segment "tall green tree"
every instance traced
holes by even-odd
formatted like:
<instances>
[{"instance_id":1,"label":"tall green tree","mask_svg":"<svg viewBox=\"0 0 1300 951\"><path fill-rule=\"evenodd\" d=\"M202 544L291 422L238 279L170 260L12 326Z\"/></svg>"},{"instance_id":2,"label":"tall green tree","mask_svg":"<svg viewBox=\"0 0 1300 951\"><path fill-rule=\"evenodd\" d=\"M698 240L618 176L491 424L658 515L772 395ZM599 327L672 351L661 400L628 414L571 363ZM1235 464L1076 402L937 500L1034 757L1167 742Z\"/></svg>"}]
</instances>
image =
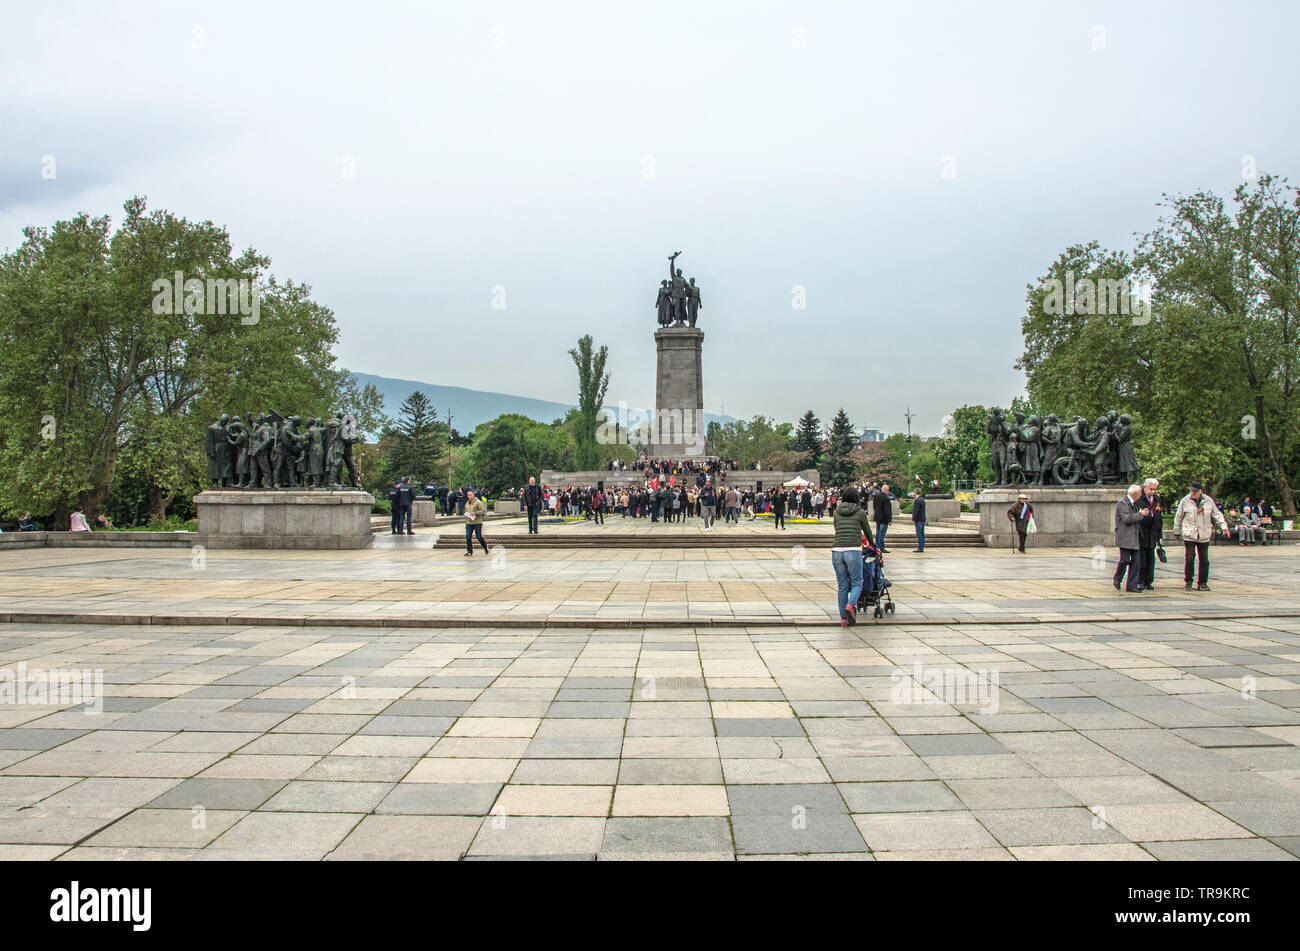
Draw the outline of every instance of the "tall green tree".
<instances>
[{"instance_id":1,"label":"tall green tree","mask_svg":"<svg viewBox=\"0 0 1300 951\"><path fill-rule=\"evenodd\" d=\"M399 413L390 448L385 457L384 464L387 482L409 474L417 480L432 478L441 482L447 475L447 459L436 410L424 392L416 390L405 399L399 408Z\"/></svg>"},{"instance_id":2,"label":"tall green tree","mask_svg":"<svg viewBox=\"0 0 1300 951\"><path fill-rule=\"evenodd\" d=\"M819 469L824 486L841 486L853 481L857 476L851 456L857 448L857 435L844 409L840 408L832 420L827 436L828 447Z\"/></svg>"},{"instance_id":3,"label":"tall green tree","mask_svg":"<svg viewBox=\"0 0 1300 951\"><path fill-rule=\"evenodd\" d=\"M577 464L580 470L589 470L597 468L601 462L602 454L596 440L598 416L606 398L610 377L605 371L608 349L604 344L595 351L592 335L584 335L579 338L577 347L568 351L578 372L578 406L579 416L575 432Z\"/></svg>"},{"instance_id":4,"label":"tall green tree","mask_svg":"<svg viewBox=\"0 0 1300 951\"><path fill-rule=\"evenodd\" d=\"M803 453L804 457L798 466L802 469L817 468L821 451L822 435L820 421L810 408L803 415L796 426L792 448L793 451Z\"/></svg>"}]
</instances>

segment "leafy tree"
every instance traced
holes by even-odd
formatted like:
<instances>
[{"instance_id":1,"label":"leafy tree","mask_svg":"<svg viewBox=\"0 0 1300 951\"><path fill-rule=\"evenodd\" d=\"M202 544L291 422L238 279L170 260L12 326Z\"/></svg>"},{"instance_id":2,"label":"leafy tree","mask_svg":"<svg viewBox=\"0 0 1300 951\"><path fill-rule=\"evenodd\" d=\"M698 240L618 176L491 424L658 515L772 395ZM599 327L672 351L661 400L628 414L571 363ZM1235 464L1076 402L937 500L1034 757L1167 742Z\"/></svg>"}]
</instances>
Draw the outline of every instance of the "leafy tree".
<instances>
[{"instance_id":1,"label":"leafy tree","mask_svg":"<svg viewBox=\"0 0 1300 951\"><path fill-rule=\"evenodd\" d=\"M978 479L991 480L993 475L989 461L991 450L991 441L987 431L989 409L982 405L965 405L954 410L942 436L929 445L937 460L941 471L948 482L969 481Z\"/></svg>"},{"instance_id":2,"label":"leafy tree","mask_svg":"<svg viewBox=\"0 0 1300 951\"><path fill-rule=\"evenodd\" d=\"M596 435L599 411L604 404L610 380L609 374L605 372L608 350L603 344L596 352L591 335L585 335L579 338L577 348L568 350L578 372L578 405L579 417L576 429L576 453L579 470L595 469L600 464L601 452L596 440Z\"/></svg>"},{"instance_id":3,"label":"leafy tree","mask_svg":"<svg viewBox=\"0 0 1300 951\"><path fill-rule=\"evenodd\" d=\"M176 499L188 507L190 495L206 483L203 429L220 414L270 410L320 416L343 405L356 409L361 427L380 423L379 398L373 387L359 391L351 375L335 366L336 325L331 311L310 299L310 287L265 277L270 261L250 249L235 256L226 231L210 222L193 223L164 211L147 212L143 198L126 201L121 227L114 233L109 218L80 215L47 228L28 227L21 246L0 260L0 458L0 513L11 514L26 509L54 514L54 524L64 525L71 505L78 502L92 512L106 509L114 484L133 494L132 508L160 521ZM261 287L258 314L233 312L237 302L219 293L213 309L212 290L241 282ZM177 271L206 290L202 307L187 288L179 301L158 292L159 282L170 288ZM129 466L132 480L115 479L120 465Z\"/></svg>"},{"instance_id":4,"label":"leafy tree","mask_svg":"<svg viewBox=\"0 0 1300 951\"><path fill-rule=\"evenodd\" d=\"M739 420L719 426L712 441L714 453L722 458L735 460L743 466L749 466L785 449L789 443L792 426L788 423L778 423L767 417L755 415L750 421Z\"/></svg>"}]
</instances>

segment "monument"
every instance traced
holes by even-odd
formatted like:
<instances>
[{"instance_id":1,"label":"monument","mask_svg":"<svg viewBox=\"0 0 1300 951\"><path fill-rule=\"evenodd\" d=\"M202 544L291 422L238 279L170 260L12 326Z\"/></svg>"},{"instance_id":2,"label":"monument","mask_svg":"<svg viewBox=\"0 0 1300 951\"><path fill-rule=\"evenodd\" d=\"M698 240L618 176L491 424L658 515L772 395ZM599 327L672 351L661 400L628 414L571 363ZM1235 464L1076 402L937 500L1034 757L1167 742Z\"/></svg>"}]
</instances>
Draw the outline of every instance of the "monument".
<instances>
[{"instance_id":1,"label":"monument","mask_svg":"<svg viewBox=\"0 0 1300 951\"><path fill-rule=\"evenodd\" d=\"M981 534L989 547L1009 547L1015 529L1005 514L1023 492L1033 508L1036 531L1029 544L1050 547L1109 546L1113 544L1114 508L1130 483L1141 480L1132 441L1133 427L1129 416L1110 411L1092 423L1077 415L1068 424L1051 414L1044 416L1013 412L1010 422L999 407L991 410L986 430L990 437L990 461L995 483L979 493Z\"/></svg>"},{"instance_id":2,"label":"monument","mask_svg":"<svg viewBox=\"0 0 1300 951\"><path fill-rule=\"evenodd\" d=\"M661 458L679 458L704 455L706 450L706 429L703 406L702 363L703 332L695 327L702 304L700 290L693 277L687 280L674 264L682 252L678 251L668 256L669 277L659 285L656 304L659 328L655 333L657 356L656 396L650 455Z\"/></svg>"},{"instance_id":3,"label":"monument","mask_svg":"<svg viewBox=\"0 0 1300 951\"><path fill-rule=\"evenodd\" d=\"M359 487L352 447L359 437L354 416L340 411L324 417L283 416L273 411L257 415L250 431L237 417L222 416L204 431L212 487L196 496L199 535L208 548L347 549L366 547L371 541L370 516L374 498Z\"/></svg>"}]
</instances>

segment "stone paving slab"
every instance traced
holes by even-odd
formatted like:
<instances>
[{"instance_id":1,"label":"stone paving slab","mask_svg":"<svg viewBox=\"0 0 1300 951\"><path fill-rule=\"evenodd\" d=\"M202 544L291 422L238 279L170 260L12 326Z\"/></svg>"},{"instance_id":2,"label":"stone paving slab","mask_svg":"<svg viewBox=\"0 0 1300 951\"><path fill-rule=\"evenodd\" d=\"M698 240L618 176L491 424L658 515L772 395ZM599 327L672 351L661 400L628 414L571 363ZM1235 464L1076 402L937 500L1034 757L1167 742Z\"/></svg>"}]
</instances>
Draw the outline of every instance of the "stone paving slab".
<instances>
[{"instance_id":1,"label":"stone paving slab","mask_svg":"<svg viewBox=\"0 0 1300 951\"><path fill-rule=\"evenodd\" d=\"M16 624L0 625L0 671L55 669L102 676L103 708L68 697L0 704L0 858L143 860L595 859L1100 860L1227 858L1294 860L1300 847L1300 617L1173 620L1123 617L1102 622L864 625L846 630L824 624L753 628L429 628L323 626Z\"/></svg>"},{"instance_id":2,"label":"stone paving slab","mask_svg":"<svg viewBox=\"0 0 1300 951\"><path fill-rule=\"evenodd\" d=\"M435 547L339 553L212 551L198 558L185 551L144 550L85 553L68 548L0 552L0 621L93 622L100 618L121 624L230 623L264 626L507 626L634 627L677 624L751 626L838 622L833 572L826 551L798 547L718 550L536 551L504 547L492 558L466 559L459 550ZM1117 594L1109 583L1112 557L1096 561L1089 550L1052 549L1020 556L1001 551L951 549L918 555L904 550L888 557L886 566L897 611L884 622L1022 624L1151 620L1234 619L1248 632L1255 616L1297 616L1300 600L1295 593L1300 546L1261 549L1214 548L1211 592L1184 591L1180 564L1158 565L1156 591Z\"/></svg>"}]
</instances>

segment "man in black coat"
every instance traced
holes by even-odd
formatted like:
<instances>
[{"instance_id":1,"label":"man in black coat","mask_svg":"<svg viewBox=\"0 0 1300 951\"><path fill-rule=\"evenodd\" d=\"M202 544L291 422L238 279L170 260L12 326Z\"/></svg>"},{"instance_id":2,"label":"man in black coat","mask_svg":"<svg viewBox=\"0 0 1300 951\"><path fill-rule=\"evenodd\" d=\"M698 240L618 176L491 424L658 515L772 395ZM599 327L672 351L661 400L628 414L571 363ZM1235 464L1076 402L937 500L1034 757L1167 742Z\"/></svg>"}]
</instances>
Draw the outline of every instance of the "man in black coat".
<instances>
[{"instance_id":1,"label":"man in black coat","mask_svg":"<svg viewBox=\"0 0 1300 951\"><path fill-rule=\"evenodd\" d=\"M1158 480L1151 478L1144 481L1143 495L1139 502L1139 508L1147 509L1148 513L1139 524L1139 586L1146 590L1154 590L1154 578L1156 558L1156 548L1159 547L1163 531L1163 501L1157 490L1159 485Z\"/></svg>"},{"instance_id":2,"label":"man in black coat","mask_svg":"<svg viewBox=\"0 0 1300 951\"><path fill-rule=\"evenodd\" d=\"M914 491L912 515L917 541L916 553L924 553L925 537L926 509L926 500L919 488Z\"/></svg>"},{"instance_id":3,"label":"man in black coat","mask_svg":"<svg viewBox=\"0 0 1300 951\"><path fill-rule=\"evenodd\" d=\"M785 516L787 504L787 496L782 488L777 487L770 499L771 510L773 514L774 528L779 529L784 529Z\"/></svg>"},{"instance_id":4,"label":"man in black coat","mask_svg":"<svg viewBox=\"0 0 1300 951\"><path fill-rule=\"evenodd\" d=\"M400 517L399 498L401 482L397 480L389 490L390 512L390 534L399 534L399 521Z\"/></svg>"},{"instance_id":5,"label":"man in black coat","mask_svg":"<svg viewBox=\"0 0 1300 951\"><path fill-rule=\"evenodd\" d=\"M888 528L892 520L892 503L893 497L889 490L889 485L885 482L872 498L873 520L876 525L876 548L883 552L889 551L885 546L885 540Z\"/></svg>"},{"instance_id":6,"label":"man in black coat","mask_svg":"<svg viewBox=\"0 0 1300 951\"><path fill-rule=\"evenodd\" d=\"M522 500L526 508L528 519L528 534L538 534L538 519L542 501L542 494L541 487L537 485L535 477L529 477L529 483L522 492Z\"/></svg>"},{"instance_id":7,"label":"man in black coat","mask_svg":"<svg viewBox=\"0 0 1300 951\"><path fill-rule=\"evenodd\" d=\"M398 516L397 533L402 534L404 525L406 534L414 534L411 524L412 510L413 503L416 493L415 487L410 483L410 477L408 476L402 479L398 486Z\"/></svg>"}]
</instances>

